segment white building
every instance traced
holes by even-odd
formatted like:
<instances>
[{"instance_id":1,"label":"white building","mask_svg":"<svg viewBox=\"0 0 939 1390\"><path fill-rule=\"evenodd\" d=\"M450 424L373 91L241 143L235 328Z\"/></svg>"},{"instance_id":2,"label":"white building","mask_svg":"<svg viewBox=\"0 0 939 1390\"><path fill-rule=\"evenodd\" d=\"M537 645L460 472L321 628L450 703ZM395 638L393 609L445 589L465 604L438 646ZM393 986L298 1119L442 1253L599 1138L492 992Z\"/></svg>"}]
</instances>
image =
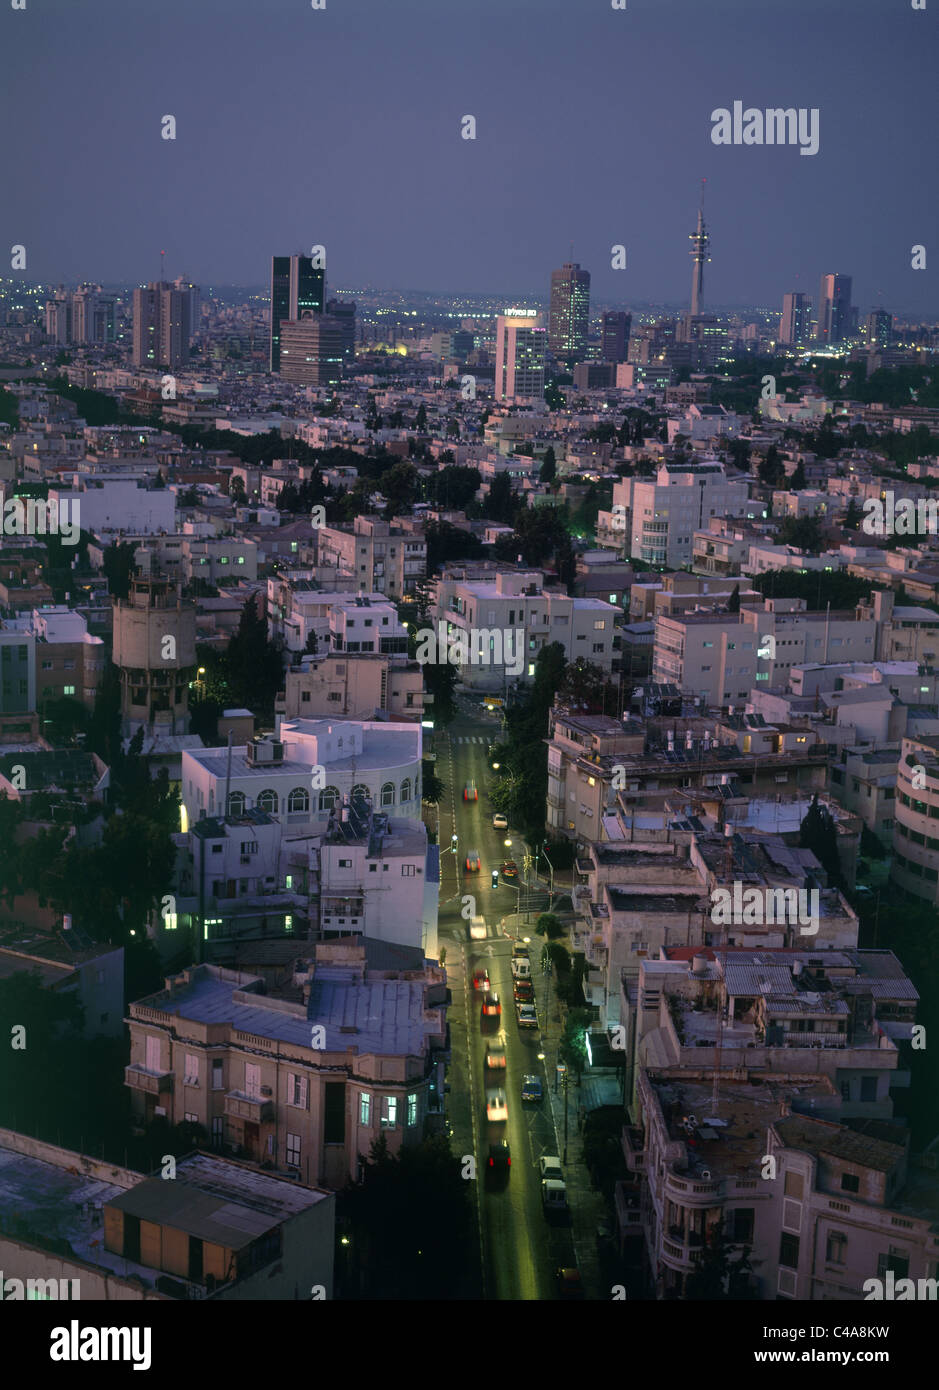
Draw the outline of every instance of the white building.
<instances>
[{"instance_id":1,"label":"white building","mask_svg":"<svg viewBox=\"0 0 939 1390\"><path fill-rule=\"evenodd\" d=\"M711 517L746 516L749 491L747 481L730 481L722 465L716 462L662 464L653 480L639 477L625 478L614 484L613 526L628 536L627 555L649 563L675 569L692 566L694 531L707 529Z\"/></svg>"},{"instance_id":2,"label":"white building","mask_svg":"<svg viewBox=\"0 0 939 1390\"><path fill-rule=\"evenodd\" d=\"M542 400L544 395L544 369L547 334L539 325L540 319L536 312L498 315L496 325L495 400L502 401L530 398Z\"/></svg>"},{"instance_id":3,"label":"white building","mask_svg":"<svg viewBox=\"0 0 939 1390\"><path fill-rule=\"evenodd\" d=\"M153 488L140 479L106 478L91 474L76 474L71 488L49 488L49 501L69 502L69 514L78 517L81 529L91 532L123 532L147 534L176 531L176 495L170 488Z\"/></svg>"}]
</instances>

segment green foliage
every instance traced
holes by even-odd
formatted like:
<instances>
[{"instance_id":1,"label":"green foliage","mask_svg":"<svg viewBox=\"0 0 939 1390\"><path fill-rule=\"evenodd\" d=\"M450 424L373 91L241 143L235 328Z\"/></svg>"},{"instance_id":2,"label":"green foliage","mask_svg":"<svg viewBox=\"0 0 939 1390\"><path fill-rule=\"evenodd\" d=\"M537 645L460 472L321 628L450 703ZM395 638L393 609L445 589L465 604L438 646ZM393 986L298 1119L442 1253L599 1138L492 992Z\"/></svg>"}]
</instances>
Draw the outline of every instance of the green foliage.
<instances>
[{"instance_id":1,"label":"green foliage","mask_svg":"<svg viewBox=\"0 0 939 1390\"><path fill-rule=\"evenodd\" d=\"M434 763L425 759L422 762L421 786L422 790L422 801L431 804L438 804L446 793L446 784L436 775Z\"/></svg>"},{"instance_id":2,"label":"green foliage","mask_svg":"<svg viewBox=\"0 0 939 1390\"><path fill-rule=\"evenodd\" d=\"M842 877L837 848L837 835L834 818L826 805L820 804L816 793L808 810L800 825L800 846L813 852L826 872L832 886L840 886Z\"/></svg>"},{"instance_id":3,"label":"green foliage","mask_svg":"<svg viewBox=\"0 0 939 1390\"><path fill-rule=\"evenodd\" d=\"M802 598L806 600L808 611L824 610L829 602L833 611L853 608L858 602L869 597L872 587L869 582L841 571L798 572L793 570L769 571L750 579L750 586L767 597Z\"/></svg>"},{"instance_id":4,"label":"green foliage","mask_svg":"<svg viewBox=\"0 0 939 1390\"><path fill-rule=\"evenodd\" d=\"M474 500L482 481L481 476L478 469L450 463L431 476L427 484L427 495L439 508L461 510Z\"/></svg>"},{"instance_id":5,"label":"green foliage","mask_svg":"<svg viewBox=\"0 0 939 1390\"><path fill-rule=\"evenodd\" d=\"M538 918L535 927L535 932L551 941L559 940L565 933L565 929L559 918L554 913L541 913Z\"/></svg>"},{"instance_id":6,"label":"green foliage","mask_svg":"<svg viewBox=\"0 0 939 1390\"><path fill-rule=\"evenodd\" d=\"M557 473L557 469L555 453L553 447L548 446L544 455L540 471L539 478L542 483L550 483L555 480Z\"/></svg>"},{"instance_id":7,"label":"green foliage","mask_svg":"<svg viewBox=\"0 0 939 1390\"><path fill-rule=\"evenodd\" d=\"M428 575L434 575L443 564L452 560L479 558L484 552L481 541L469 531L446 522L427 522L424 528L424 535L427 547L426 567Z\"/></svg>"},{"instance_id":8,"label":"green foliage","mask_svg":"<svg viewBox=\"0 0 939 1390\"><path fill-rule=\"evenodd\" d=\"M11 430L17 430L19 427L18 398L6 388L0 387L0 422L9 426Z\"/></svg>"},{"instance_id":9,"label":"green foliage","mask_svg":"<svg viewBox=\"0 0 939 1390\"><path fill-rule=\"evenodd\" d=\"M513 488L510 476L506 473L496 475L489 486L489 490L481 505L482 518L507 525L514 525L515 518L523 504Z\"/></svg>"},{"instance_id":10,"label":"green foliage","mask_svg":"<svg viewBox=\"0 0 939 1390\"><path fill-rule=\"evenodd\" d=\"M739 584L735 584L734 588L728 602L728 613L739 613L740 609L740 588Z\"/></svg>"},{"instance_id":11,"label":"green foliage","mask_svg":"<svg viewBox=\"0 0 939 1390\"><path fill-rule=\"evenodd\" d=\"M812 555L818 555L824 546L825 541L820 520L815 516L806 516L802 517L785 517L779 524L777 538L778 543L791 545Z\"/></svg>"},{"instance_id":12,"label":"green foliage","mask_svg":"<svg viewBox=\"0 0 939 1390\"><path fill-rule=\"evenodd\" d=\"M760 482L767 486L778 487L785 478L785 470L776 445L771 444L767 450L766 454L758 466L758 475Z\"/></svg>"},{"instance_id":13,"label":"green foliage","mask_svg":"<svg viewBox=\"0 0 939 1390\"><path fill-rule=\"evenodd\" d=\"M247 708L263 720L270 721L273 717L274 699L283 682L283 665L280 652L268 639L266 621L258 615L256 595L252 595L244 606L237 631L231 638L226 654L227 682L235 705Z\"/></svg>"}]
</instances>

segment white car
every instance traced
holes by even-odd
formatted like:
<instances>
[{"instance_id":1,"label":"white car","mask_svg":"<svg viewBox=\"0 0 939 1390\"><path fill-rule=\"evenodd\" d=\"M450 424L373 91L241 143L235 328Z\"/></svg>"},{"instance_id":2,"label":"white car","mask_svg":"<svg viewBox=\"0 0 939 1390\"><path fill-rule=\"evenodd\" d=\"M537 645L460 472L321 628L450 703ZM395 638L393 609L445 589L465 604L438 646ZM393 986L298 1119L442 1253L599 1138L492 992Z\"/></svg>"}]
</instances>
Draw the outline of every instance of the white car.
<instances>
[{"instance_id":1,"label":"white car","mask_svg":"<svg viewBox=\"0 0 939 1390\"><path fill-rule=\"evenodd\" d=\"M496 813L493 817L493 828L496 829L504 830L508 828L508 821L506 816L502 813Z\"/></svg>"},{"instance_id":2,"label":"white car","mask_svg":"<svg viewBox=\"0 0 939 1390\"><path fill-rule=\"evenodd\" d=\"M531 980L531 972L530 961L528 957L517 957L512 959L511 966L513 977L517 980Z\"/></svg>"},{"instance_id":3,"label":"white car","mask_svg":"<svg viewBox=\"0 0 939 1390\"><path fill-rule=\"evenodd\" d=\"M508 1115L507 1103L505 1091L501 1089L486 1090L486 1109L487 1119L491 1122L498 1122L507 1121Z\"/></svg>"},{"instance_id":4,"label":"white car","mask_svg":"<svg viewBox=\"0 0 939 1390\"><path fill-rule=\"evenodd\" d=\"M484 940L487 936L487 928L485 918L481 915L476 915L471 918L470 925L470 938L473 940Z\"/></svg>"},{"instance_id":5,"label":"white car","mask_svg":"<svg viewBox=\"0 0 939 1390\"><path fill-rule=\"evenodd\" d=\"M558 1155L543 1155L539 1161L541 1180L550 1180L563 1181L563 1177L560 1159Z\"/></svg>"}]
</instances>

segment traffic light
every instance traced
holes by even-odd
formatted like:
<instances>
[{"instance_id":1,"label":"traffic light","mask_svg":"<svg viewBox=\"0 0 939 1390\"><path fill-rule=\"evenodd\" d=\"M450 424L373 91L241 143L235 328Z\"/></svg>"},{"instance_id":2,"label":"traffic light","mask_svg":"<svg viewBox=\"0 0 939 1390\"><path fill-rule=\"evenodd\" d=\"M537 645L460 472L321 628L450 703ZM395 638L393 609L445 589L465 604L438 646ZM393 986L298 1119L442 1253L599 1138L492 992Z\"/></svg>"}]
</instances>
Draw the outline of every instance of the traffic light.
<instances>
[{"instance_id":1,"label":"traffic light","mask_svg":"<svg viewBox=\"0 0 939 1390\"><path fill-rule=\"evenodd\" d=\"M499 879L499 871L495 869L491 871L492 887L498 887Z\"/></svg>"},{"instance_id":2,"label":"traffic light","mask_svg":"<svg viewBox=\"0 0 939 1390\"><path fill-rule=\"evenodd\" d=\"M451 836L451 847L455 852L458 842L458 836L455 832Z\"/></svg>"}]
</instances>

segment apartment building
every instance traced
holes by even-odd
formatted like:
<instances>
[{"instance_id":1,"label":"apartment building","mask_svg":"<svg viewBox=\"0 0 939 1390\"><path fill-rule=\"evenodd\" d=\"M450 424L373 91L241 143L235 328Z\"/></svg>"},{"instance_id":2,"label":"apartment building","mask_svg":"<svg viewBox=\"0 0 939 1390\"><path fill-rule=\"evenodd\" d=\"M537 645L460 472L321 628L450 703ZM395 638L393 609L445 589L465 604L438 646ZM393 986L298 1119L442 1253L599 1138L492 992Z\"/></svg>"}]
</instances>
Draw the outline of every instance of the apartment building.
<instances>
[{"instance_id":1,"label":"apartment building","mask_svg":"<svg viewBox=\"0 0 939 1390\"><path fill-rule=\"evenodd\" d=\"M215 1154L197 1151L176 1160L175 1178L171 1182L6 1130L0 1131L0 1156L5 1192L17 1214L16 1229L0 1232L0 1267L6 1274L8 1302L11 1282L19 1282L21 1299L26 1280L38 1280L36 1297L119 1304L172 1300L310 1299L312 1287L321 1286L323 1298L332 1298L335 1231L335 1194Z\"/></svg>"},{"instance_id":2,"label":"apartment building","mask_svg":"<svg viewBox=\"0 0 939 1390\"><path fill-rule=\"evenodd\" d=\"M144 1124L160 1113L173 1125L189 1118L209 1133L214 1144L318 1186L337 1189L360 1176L361 1159L381 1134L393 1153L424 1136L426 1120L442 1102L447 1039L445 970L424 960L419 950L361 940L316 943L309 959L297 959L290 981L277 991L258 976L210 965L195 966L167 979L164 989L130 1005L131 1060L124 1073L135 1113Z\"/></svg>"},{"instance_id":3,"label":"apartment building","mask_svg":"<svg viewBox=\"0 0 939 1390\"><path fill-rule=\"evenodd\" d=\"M876 626L876 659L886 661L912 661L920 664L935 665L939 656L939 615L930 609L909 605L897 605L893 590L873 592L869 601L860 603L857 610L860 620L874 622Z\"/></svg>"},{"instance_id":4,"label":"apartment building","mask_svg":"<svg viewBox=\"0 0 939 1390\"><path fill-rule=\"evenodd\" d=\"M423 717L424 700L422 668L417 662L380 652L342 652L302 658L301 666L287 669L283 696L278 695L275 705L276 728L279 732L281 721L302 718L338 718L356 720L374 719L385 713L395 722L419 721Z\"/></svg>"},{"instance_id":5,"label":"apartment building","mask_svg":"<svg viewBox=\"0 0 939 1390\"><path fill-rule=\"evenodd\" d=\"M614 482L612 514L603 516L610 530L628 537L626 554L647 563L671 569L691 568L694 533L707 527L711 517L746 516L750 484L745 480L730 480L721 463L706 461L698 463L665 463L659 467L654 479L635 476Z\"/></svg>"},{"instance_id":6,"label":"apartment building","mask_svg":"<svg viewBox=\"0 0 939 1390\"><path fill-rule=\"evenodd\" d=\"M123 1036L124 952L122 947L113 948L95 942L67 917L52 931L42 931L22 923L6 927L0 921L0 978L7 978L19 972L37 973L45 989L74 995L84 1008L84 1036L119 1038ZM15 901L17 911L22 910L23 900Z\"/></svg>"},{"instance_id":7,"label":"apartment building","mask_svg":"<svg viewBox=\"0 0 939 1390\"><path fill-rule=\"evenodd\" d=\"M538 651L555 641L563 646L568 663L580 658L608 672L612 670L614 650L614 626L620 610L602 600L569 597L563 589L546 586L543 572L536 570L467 571L458 566L445 567L437 581L434 613L438 653L453 641L473 658L459 666L461 681L473 691L501 691L511 681L526 681L533 676Z\"/></svg>"},{"instance_id":8,"label":"apartment building","mask_svg":"<svg viewBox=\"0 0 939 1390\"><path fill-rule=\"evenodd\" d=\"M356 517L353 527L325 526L316 529L317 561L322 566L333 566L341 576L355 576L355 590L368 594L379 593L398 600L413 592L417 584L426 575L426 543L422 536L390 522L370 516Z\"/></svg>"},{"instance_id":9,"label":"apartment building","mask_svg":"<svg viewBox=\"0 0 939 1390\"><path fill-rule=\"evenodd\" d=\"M878 622L860 607L854 612L808 612L804 599L764 599L762 608L752 607L733 614L693 614L682 617L663 616L657 621L653 662L653 680L674 684L712 708L747 700L752 688L785 689L792 668L810 661L824 665L831 662L871 661L877 654Z\"/></svg>"},{"instance_id":10,"label":"apartment building","mask_svg":"<svg viewBox=\"0 0 939 1390\"><path fill-rule=\"evenodd\" d=\"M692 536L692 572L706 575L737 576L741 574L743 565L748 561L752 545L763 540L761 533L744 522L714 515L703 529L695 531Z\"/></svg>"},{"instance_id":11,"label":"apartment building","mask_svg":"<svg viewBox=\"0 0 939 1390\"><path fill-rule=\"evenodd\" d=\"M905 737L901 742L896 774L895 820L893 839L892 881L906 894L934 905L939 904L939 736Z\"/></svg>"},{"instance_id":12,"label":"apartment building","mask_svg":"<svg viewBox=\"0 0 939 1390\"><path fill-rule=\"evenodd\" d=\"M71 486L50 487L48 500L57 502L61 510L63 501L68 503L68 514L80 521L81 529L95 534L104 533L156 534L160 532L174 532L176 528L176 494L172 489L155 487L144 478L103 477L93 473L76 472Z\"/></svg>"},{"instance_id":13,"label":"apartment building","mask_svg":"<svg viewBox=\"0 0 939 1390\"><path fill-rule=\"evenodd\" d=\"M807 1074L827 1076L834 1091L815 1107L821 1119L891 1119L896 1095L909 1088L912 1038L919 994L890 950L720 950L695 946L672 948L640 963L638 982L625 974L621 981L620 1016L631 1051L627 1061L678 1077L718 1067L721 1074L740 1080L780 1079L796 1082Z\"/></svg>"},{"instance_id":14,"label":"apartment building","mask_svg":"<svg viewBox=\"0 0 939 1390\"><path fill-rule=\"evenodd\" d=\"M187 584L199 579L212 584L227 584L241 580L252 582L257 581L260 549L256 541L235 535L216 535L174 534L141 540L135 552L134 561L142 575L153 573L181 580ZM188 522L184 530L192 527Z\"/></svg>"},{"instance_id":15,"label":"apartment building","mask_svg":"<svg viewBox=\"0 0 939 1390\"><path fill-rule=\"evenodd\" d=\"M35 685L37 708L43 711L52 701L64 698L79 700L89 709L93 708L98 685L106 666L107 650L102 638L89 634L86 619L63 604L32 611L30 626L35 642Z\"/></svg>"},{"instance_id":16,"label":"apartment building","mask_svg":"<svg viewBox=\"0 0 939 1390\"><path fill-rule=\"evenodd\" d=\"M239 815L251 807L263 811L298 836L311 829L325 829L332 812L358 795L377 808L407 818L420 819L421 725L378 721L337 722L301 718L281 723L279 739L259 738L229 753L226 749L183 750L181 792L188 825L222 814L226 784L229 788L227 815Z\"/></svg>"},{"instance_id":17,"label":"apartment building","mask_svg":"<svg viewBox=\"0 0 939 1390\"><path fill-rule=\"evenodd\" d=\"M27 714L36 709L36 678L35 637L28 629L28 619L0 619L0 716Z\"/></svg>"},{"instance_id":18,"label":"apartment building","mask_svg":"<svg viewBox=\"0 0 939 1390\"><path fill-rule=\"evenodd\" d=\"M552 836L575 839L579 842L605 838L602 819L612 796L614 771L626 754L642 754L645 746L645 733L639 721L629 720L622 721L606 716L575 715L563 709L553 709L550 718L548 755L547 826Z\"/></svg>"}]
</instances>

